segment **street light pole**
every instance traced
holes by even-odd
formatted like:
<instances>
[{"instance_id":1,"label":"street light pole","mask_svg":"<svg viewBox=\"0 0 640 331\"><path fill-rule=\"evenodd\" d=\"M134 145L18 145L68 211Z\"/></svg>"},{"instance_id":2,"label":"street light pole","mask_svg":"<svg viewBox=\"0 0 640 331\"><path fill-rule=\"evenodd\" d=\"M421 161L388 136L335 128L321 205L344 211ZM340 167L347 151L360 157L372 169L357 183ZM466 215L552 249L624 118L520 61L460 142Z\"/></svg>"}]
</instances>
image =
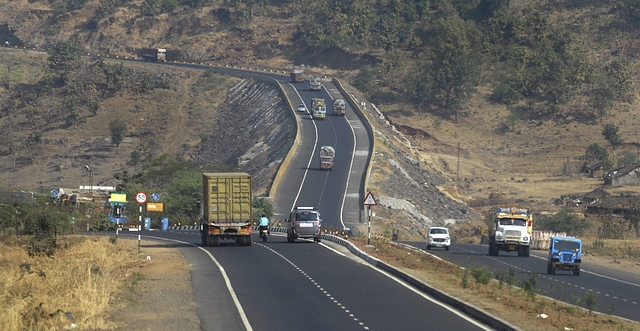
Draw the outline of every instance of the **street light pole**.
<instances>
[{"instance_id":1,"label":"street light pole","mask_svg":"<svg viewBox=\"0 0 640 331\"><path fill-rule=\"evenodd\" d=\"M85 165L84 168L89 174L89 196L91 200L92 198L93 178L93 173L91 168L87 165Z\"/></svg>"}]
</instances>

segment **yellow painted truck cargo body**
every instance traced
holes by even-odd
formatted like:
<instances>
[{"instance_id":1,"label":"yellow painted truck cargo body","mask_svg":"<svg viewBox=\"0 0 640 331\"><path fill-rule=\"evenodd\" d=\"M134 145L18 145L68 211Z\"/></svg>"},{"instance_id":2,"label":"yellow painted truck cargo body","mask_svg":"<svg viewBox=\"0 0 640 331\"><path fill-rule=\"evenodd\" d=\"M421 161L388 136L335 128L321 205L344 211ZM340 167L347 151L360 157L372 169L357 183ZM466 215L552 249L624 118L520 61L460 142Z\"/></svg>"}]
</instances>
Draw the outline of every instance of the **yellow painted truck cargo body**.
<instances>
[{"instance_id":1,"label":"yellow painted truck cargo body","mask_svg":"<svg viewBox=\"0 0 640 331\"><path fill-rule=\"evenodd\" d=\"M238 245L251 246L251 233L252 201L251 178L250 174L239 172L230 173L203 173L202 178L203 190L201 204L202 219L201 224L201 233L203 245L208 246L218 246L223 239L235 240Z\"/></svg>"}]
</instances>

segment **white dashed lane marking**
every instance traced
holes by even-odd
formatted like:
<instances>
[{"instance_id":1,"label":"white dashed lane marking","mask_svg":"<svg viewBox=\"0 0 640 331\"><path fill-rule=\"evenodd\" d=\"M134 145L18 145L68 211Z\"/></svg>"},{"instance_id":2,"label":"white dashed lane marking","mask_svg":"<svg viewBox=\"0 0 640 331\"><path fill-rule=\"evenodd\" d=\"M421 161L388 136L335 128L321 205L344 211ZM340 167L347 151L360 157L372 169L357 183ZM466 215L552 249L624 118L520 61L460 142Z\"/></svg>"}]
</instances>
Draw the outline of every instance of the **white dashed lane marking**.
<instances>
[{"instance_id":1,"label":"white dashed lane marking","mask_svg":"<svg viewBox=\"0 0 640 331\"><path fill-rule=\"evenodd\" d=\"M343 305L334 297L327 291L323 288L310 276L303 270L296 265L291 261L278 252L267 246L263 245L259 243L255 243L269 250L273 253L277 255L291 265L304 276L324 294L330 300L337 306L342 310L354 321L365 330L369 330L369 327L367 326L356 317Z\"/></svg>"}]
</instances>

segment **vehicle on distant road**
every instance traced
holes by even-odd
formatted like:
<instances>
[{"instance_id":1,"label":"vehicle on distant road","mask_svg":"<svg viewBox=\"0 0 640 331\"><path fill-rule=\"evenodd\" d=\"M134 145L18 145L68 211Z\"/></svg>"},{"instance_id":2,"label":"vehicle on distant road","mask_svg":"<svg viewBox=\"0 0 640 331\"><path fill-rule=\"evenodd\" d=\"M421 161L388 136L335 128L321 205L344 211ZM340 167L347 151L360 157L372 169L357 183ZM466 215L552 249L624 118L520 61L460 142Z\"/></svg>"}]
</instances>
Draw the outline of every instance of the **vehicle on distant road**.
<instances>
[{"instance_id":1,"label":"vehicle on distant road","mask_svg":"<svg viewBox=\"0 0 640 331\"><path fill-rule=\"evenodd\" d=\"M331 146L322 146L320 152L320 169L327 170L332 170L334 165L335 153L335 149Z\"/></svg>"},{"instance_id":2,"label":"vehicle on distant road","mask_svg":"<svg viewBox=\"0 0 640 331\"><path fill-rule=\"evenodd\" d=\"M432 227L429 229L426 247L428 251L433 247L443 248L448 251L451 243L450 236L448 228L444 227Z\"/></svg>"},{"instance_id":3,"label":"vehicle on distant road","mask_svg":"<svg viewBox=\"0 0 640 331\"><path fill-rule=\"evenodd\" d=\"M306 112L307 110L306 106L302 103L298 105L297 110L299 112Z\"/></svg>"},{"instance_id":4,"label":"vehicle on distant road","mask_svg":"<svg viewBox=\"0 0 640 331\"><path fill-rule=\"evenodd\" d=\"M333 114L337 116L343 115L341 116L344 116L345 115L346 103L344 99L338 98L340 99L335 99L333 105Z\"/></svg>"}]
</instances>

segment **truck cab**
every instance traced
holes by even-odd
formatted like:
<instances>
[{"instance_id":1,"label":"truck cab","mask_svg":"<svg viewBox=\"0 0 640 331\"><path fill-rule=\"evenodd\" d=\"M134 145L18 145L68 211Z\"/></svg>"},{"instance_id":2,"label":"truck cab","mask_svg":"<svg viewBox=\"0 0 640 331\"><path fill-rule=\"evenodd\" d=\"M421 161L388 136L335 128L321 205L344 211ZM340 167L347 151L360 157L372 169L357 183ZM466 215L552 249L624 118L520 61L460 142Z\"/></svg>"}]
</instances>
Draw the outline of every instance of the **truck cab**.
<instances>
[{"instance_id":1,"label":"truck cab","mask_svg":"<svg viewBox=\"0 0 640 331\"><path fill-rule=\"evenodd\" d=\"M582 241L578 238L562 236L556 236L551 239L549 253L547 263L547 273L551 275L555 274L556 270L563 270L572 271L573 275L580 276L580 268L582 256Z\"/></svg>"},{"instance_id":2,"label":"truck cab","mask_svg":"<svg viewBox=\"0 0 640 331\"><path fill-rule=\"evenodd\" d=\"M506 252L517 251L518 257L529 257L530 253L530 247L532 228L532 217L530 209L526 208L510 207L498 207L495 213L493 228L489 240L489 256L497 256L501 250Z\"/></svg>"}]
</instances>

